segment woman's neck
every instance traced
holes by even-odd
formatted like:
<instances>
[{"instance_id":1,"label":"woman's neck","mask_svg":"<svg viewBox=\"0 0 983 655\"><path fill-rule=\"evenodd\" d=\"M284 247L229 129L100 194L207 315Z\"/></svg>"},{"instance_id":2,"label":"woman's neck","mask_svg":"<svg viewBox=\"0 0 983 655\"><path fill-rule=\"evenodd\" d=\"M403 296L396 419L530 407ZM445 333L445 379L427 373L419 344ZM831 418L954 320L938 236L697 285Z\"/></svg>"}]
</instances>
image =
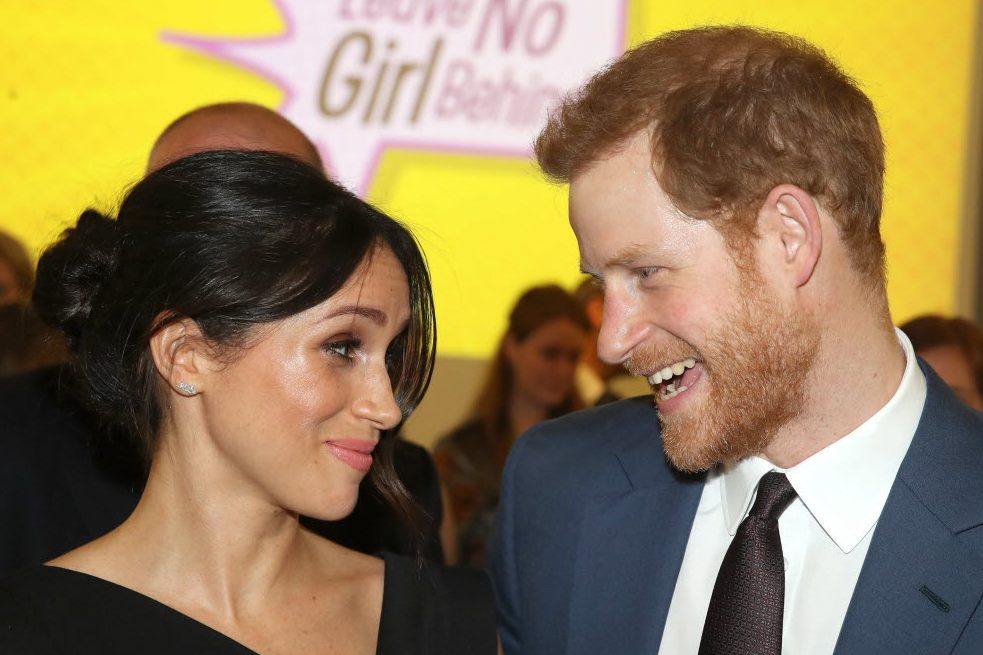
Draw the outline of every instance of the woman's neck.
<instances>
[{"instance_id":1,"label":"woman's neck","mask_svg":"<svg viewBox=\"0 0 983 655\"><path fill-rule=\"evenodd\" d=\"M314 563L308 534L300 528L297 516L285 511L263 498L229 467L217 464L222 460L198 449L191 453L183 452L165 437L154 460L143 495L131 517L115 532L114 558L123 565L124 574L165 597L171 589L180 590L181 602L233 620L274 596L273 592L282 582L299 583Z\"/></svg>"}]
</instances>

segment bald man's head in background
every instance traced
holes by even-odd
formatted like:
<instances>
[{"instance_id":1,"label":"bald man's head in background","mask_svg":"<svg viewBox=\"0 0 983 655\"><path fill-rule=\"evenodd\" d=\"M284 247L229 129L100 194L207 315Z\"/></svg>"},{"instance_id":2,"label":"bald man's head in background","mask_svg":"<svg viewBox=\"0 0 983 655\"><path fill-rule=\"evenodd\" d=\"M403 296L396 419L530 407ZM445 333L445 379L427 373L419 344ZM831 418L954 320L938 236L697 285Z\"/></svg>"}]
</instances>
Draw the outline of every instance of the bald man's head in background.
<instances>
[{"instance_id":1,"label":"bald man's head in background","mask_svg":"<svg viewBox=\"0 0 983 655\"><path fill-rule=\"evenodd\" d=\"M147 168L148 173L158 169L173 161L201 151L221 149L264 150L290 155L323 171L323 164L316 148L309 138L287 119L276 112L260 105L242 102L230 102L204 106L184 114L169 125L159 136L150 153Z\"/></svg>"}]
</instances>

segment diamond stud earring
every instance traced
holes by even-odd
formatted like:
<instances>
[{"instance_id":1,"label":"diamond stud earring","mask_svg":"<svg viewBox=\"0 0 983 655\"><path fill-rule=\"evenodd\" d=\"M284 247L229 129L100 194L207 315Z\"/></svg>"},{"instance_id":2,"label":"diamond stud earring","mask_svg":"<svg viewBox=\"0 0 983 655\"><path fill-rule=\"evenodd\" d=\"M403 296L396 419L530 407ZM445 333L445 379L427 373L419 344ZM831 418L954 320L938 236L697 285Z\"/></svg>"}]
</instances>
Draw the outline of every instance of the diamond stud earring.
<instances>
[{"instance_id":1,"label":"diamond stud earring","mask_svg":"<svg viewBox=\"0 0 983 655\"><path fill-rule=\"evenodd\" d=\"M181 391L189 396L193 396L197 394L197 390L196 385L185 382L178 382L175 386Z\"/></svg>"}]
</instances>

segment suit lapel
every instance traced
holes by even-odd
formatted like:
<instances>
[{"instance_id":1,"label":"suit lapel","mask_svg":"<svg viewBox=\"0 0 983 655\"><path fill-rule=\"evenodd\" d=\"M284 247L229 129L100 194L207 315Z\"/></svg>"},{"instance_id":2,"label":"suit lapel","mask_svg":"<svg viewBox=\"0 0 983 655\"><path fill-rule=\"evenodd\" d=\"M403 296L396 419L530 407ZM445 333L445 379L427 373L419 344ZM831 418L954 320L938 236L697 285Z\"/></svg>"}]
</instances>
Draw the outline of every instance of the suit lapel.
<instances>
[{"instance_id":1,"label":"suit lapel","mask_svg":"<svg viewBox=\"0 0 983 655\"><path fill-rule=\"evenodd\" d=\"M983 595L983 562L977 554L963 544L923 506L905 484L896 484L878 525L837 643L836 655L871 653L949 653Z\"/></svg>"},{"instance_id":2,"label":"suit lapel","mask_svg":"<svg viewBox=\"0 0 983 655\"><path fill-rule=\"evenodd\" d=\"M628 448L617 456L631 486L630 492L594 497L583 510L574 574L567 654L572 655L596 655L600 653L657 653L679 569L702 490L704 476L681 476L670 469L660 448L661 440L649 438L636 449Z\"/></svg>"},{"instance_id":3,"label":"suit lapel","mask_svg":"<svg viewBox=\"0 0 983 655\"><path fill-rule=\"evenodd\" d=\"M983 561L979 549L978 528L983 522L983 476L979 473L983 456L983 442L978 415L960 404L931 370L925 370L929 390L920 423L874 532L869 550L838 639L836 655L860 653L950 653L983 596Z\"/></svg>"}]
</instances>

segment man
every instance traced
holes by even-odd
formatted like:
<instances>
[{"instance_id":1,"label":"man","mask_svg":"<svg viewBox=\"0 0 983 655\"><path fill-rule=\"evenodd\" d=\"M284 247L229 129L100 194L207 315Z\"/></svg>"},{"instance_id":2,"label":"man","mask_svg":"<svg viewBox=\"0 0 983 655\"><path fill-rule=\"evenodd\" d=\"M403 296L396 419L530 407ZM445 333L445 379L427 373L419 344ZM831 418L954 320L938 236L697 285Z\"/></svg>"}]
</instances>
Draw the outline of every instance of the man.
<instances>
[{"instance_id":1,"label":"man","mask_svg":"<svg viewBox=\"0 0 983 655\"><path fill-rule=\"evenodd\" d=\"M58 366L0 380L0 575L50 559L104 534L122 522L134 508L142 490L144 472L142 459L125 435L97 435L102 429L76 397L67 366ZM169 125L156 140L148 160L148 173L184 156L211 149L270 150L290 155L322 171L323 167L316 148L302 132L277 112L251 103L236 102L204 106L184 114ZM440 561L442 555L436 529L442 514L439 485L432 459L422 447L400 440L394 453L396 471L433 522L414 539L381 497L367 484L354 512L346 520L331 523L304 518L306 526L348 547L372 553L382 549L398 552L413 552L417 541L424 555Z\"/></svg>"},{"instance_id":2,"label":"man","mask_svg":"<svg viewBox=\"0 0 983 655\"><path fill-rule=\"evenodd\" d=\"M536 141L539 164L553 179L569 182L570 221L578 240L583 269L605 285L604 318L598 346L601 357L649 379L656 403L629 399L542 425L517 441L505 473L498 525L489 554L505 651L513 654L781 653L969 653L983 651L983 456L983 420L917 361L906 338L892 327L885 290L883 245L879 233L884 149L872 103L821 51L795 37L743 27L715 27L669 33L629 51L562 105Z\"/></svg>"}]
</instances>

